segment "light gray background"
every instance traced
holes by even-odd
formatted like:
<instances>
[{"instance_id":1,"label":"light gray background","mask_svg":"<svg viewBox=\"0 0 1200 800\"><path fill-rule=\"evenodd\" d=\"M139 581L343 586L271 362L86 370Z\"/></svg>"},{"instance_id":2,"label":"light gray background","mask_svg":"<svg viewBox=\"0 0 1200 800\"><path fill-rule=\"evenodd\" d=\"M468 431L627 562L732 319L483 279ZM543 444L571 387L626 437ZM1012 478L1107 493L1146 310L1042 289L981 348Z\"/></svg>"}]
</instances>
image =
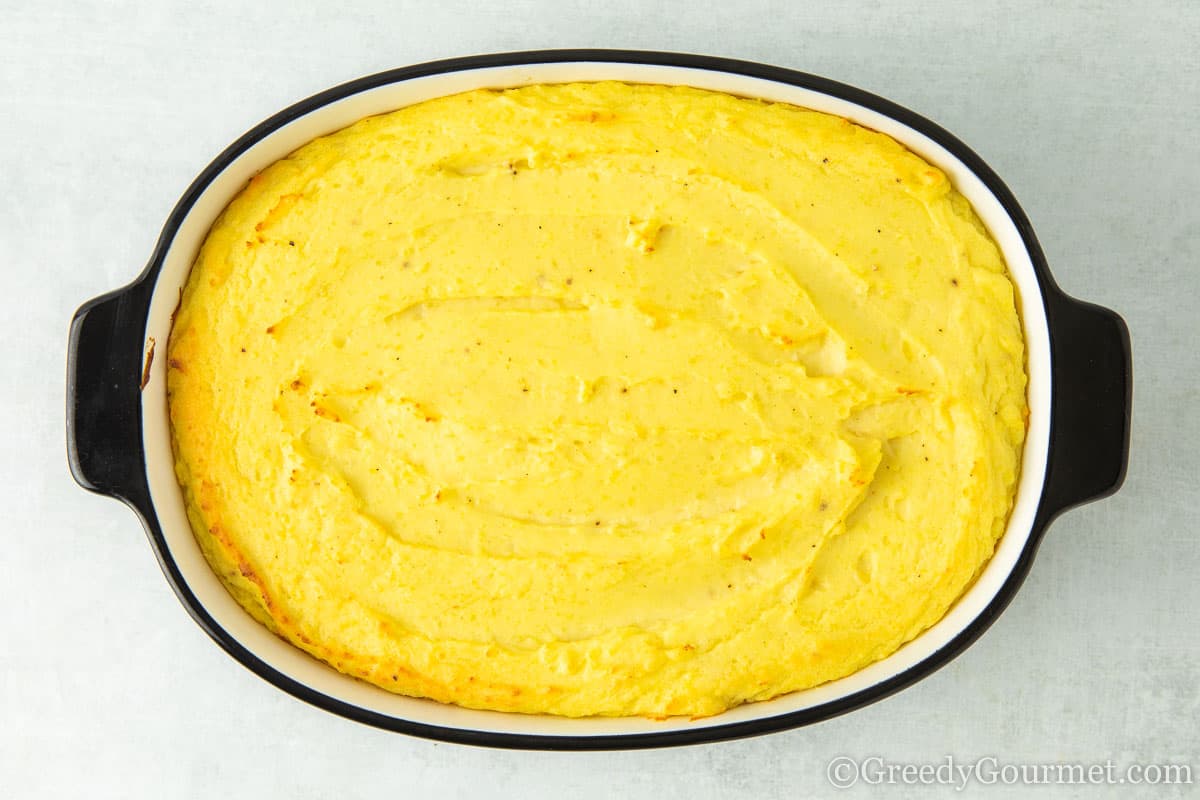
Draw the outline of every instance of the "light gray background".
<instances>
[{"instance_id":1,"label":"light gray background","mask_svg":"<svg viewBox=\"0 0 1200 800\"><path fill-rule=\"evenodd\" d=\"M835 755L921 762L992 755L1004 761L1185 761L1200 775L1200 580L1196 511L1200 406L1196 302L1200 289L1200 3L1150 3L869 3L822 8L806 2L551 0L330 3L36 3L1 0L0 19L0 333L3 343L0 586L0 797L256 796L367 797L460 796L713 798L828 794L825 765ZM963 657L915 687L858 713L802 730L745 741L665 751L581 754L504 752L437 744L369 729L306 706L258 680L211 644L174 599L132 514L114 501L85 494L67 476L63 439L64 357L68 319L77 305L139 273L167 214L189 181L220 149L261 118L320 89L363 74L429 59L480 52L564 46L611 46L700 52L759 60L822 74L880 93L936 120L973 146L1004 177L1032 218L1055 274L1068 292L1119 309L1132 327L1137 381L1131 469L1121 494L1062 517L1047 535L1029 581L1001 620ZM913 788L878 787L879 796L916 796ZM1085 796L1096 792L1067 787L1040 796ZM1178 787L1144 791L1145 796L1180 796Z\"/></svg>"}]
</instances>

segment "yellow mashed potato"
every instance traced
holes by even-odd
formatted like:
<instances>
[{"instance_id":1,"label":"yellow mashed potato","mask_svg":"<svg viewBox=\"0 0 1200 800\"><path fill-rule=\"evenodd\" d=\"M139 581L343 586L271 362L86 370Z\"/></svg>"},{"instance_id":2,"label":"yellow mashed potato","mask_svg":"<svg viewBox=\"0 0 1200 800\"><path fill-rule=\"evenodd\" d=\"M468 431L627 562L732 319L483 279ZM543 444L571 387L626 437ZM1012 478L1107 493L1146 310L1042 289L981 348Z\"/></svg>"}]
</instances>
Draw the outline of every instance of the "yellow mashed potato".
<instances>
[{"instance_id":1,"label":"yellow mashed potato","mask_svg":"<svg viewBox=\"0 0 1200 800\"><path fill-rule=\"evenodd\" d=\"M339 670L395 692L478 708L566 715L706 715L843 677L889 654L942 617L989 560L1012 507L1026 417L1023 341L1013 289L997 246L945 175L889 138L830 115L688 88L598 83L469 92L370 118L307 145L257 175L214 224L187 283L170 340L168 382L178 475L201 549L240 604L279 635Z\"/></svg>"}]
</instances>

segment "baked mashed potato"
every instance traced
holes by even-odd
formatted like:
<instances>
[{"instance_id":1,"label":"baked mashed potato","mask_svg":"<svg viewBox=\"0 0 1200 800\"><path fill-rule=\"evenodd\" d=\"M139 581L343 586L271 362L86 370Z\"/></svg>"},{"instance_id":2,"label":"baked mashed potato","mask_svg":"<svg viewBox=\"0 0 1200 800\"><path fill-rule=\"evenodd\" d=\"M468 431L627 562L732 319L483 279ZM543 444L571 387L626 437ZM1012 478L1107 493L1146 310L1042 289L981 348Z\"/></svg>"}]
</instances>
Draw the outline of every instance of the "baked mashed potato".
<instances>
[{"instance_id":1,"label":"baked mashed potato","mask_svg":"<svg viewBox=\"0 0 1200 800\"><path fill-rule=\"evenodd\" d=\"M888 137L822 113L689 88L597 82L467 92L370 118L306 145L253 178L212 227L186 284L169 345L168 389L178 477L202 552L240 604L278 635L343 672L395 692L483 709L568 715L708 715L842 677L888 655L942 617L991 557L1013 502L1027 415L1023 342L1013 288L997 245L944 174Z\"/></svg>"}]
</instances>

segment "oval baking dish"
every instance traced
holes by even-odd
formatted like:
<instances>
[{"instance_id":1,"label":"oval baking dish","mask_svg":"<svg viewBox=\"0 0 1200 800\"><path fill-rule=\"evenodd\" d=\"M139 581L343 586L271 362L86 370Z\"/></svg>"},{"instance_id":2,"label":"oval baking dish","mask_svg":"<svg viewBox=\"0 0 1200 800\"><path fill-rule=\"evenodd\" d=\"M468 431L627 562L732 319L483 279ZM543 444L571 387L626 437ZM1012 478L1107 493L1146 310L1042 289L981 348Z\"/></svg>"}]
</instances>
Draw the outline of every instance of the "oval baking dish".
<instances>
[{"instance_id":1,"label":"oval baking dish","mask_svg":"<svg viewBox=\"0 0 1200 800\"><path fill-rule=\"evenodd\" d=\"M1117 490L1124 476L1128 445L1132 364L1127 329L1117 314L1063 295L1051 277L1030 225L1012 195L980 158L948 133L910 111L859 90L806 74L757 64L686 55L616 51L569 50L495 55L450 60L389 71L329 90L280 112L239 139L202 172L172 211L146 269L132 284L83 305L72 321L68 357L67 448L73 475L85 488L124 500L140 516L165 574L189 613L226 651L257 674L299 698L346 717L383 728L450 741L509 747L576 749L658 746L733 738L808 724L860 707L925 677L966 648L1003 611L1027 573L1041 535L1058 512ZM345 676L277 638L239 607L207 564L193 536L174 472L166 394L164 351L182 286L212 222L253 175L309 141L371 115L471 89L600 80L682 85L791 104L837 115L890 136L943 171L973 207L1002 251L1017 291L1027 351L1029 423L1014 507L1005 532L982 574L941 620L890 656L842 679L702 719L568 718L479 711L400 696Z\"/></svg>"}]
</instances>

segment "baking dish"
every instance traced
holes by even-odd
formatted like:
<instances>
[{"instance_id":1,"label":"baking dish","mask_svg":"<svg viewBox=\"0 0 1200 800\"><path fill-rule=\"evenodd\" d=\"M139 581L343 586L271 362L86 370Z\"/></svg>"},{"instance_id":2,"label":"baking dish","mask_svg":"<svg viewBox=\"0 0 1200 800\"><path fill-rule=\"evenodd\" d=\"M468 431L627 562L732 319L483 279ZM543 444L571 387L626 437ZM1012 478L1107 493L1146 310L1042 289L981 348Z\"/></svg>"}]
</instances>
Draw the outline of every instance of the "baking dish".
<instances>
[{"instance_id":1,"label":"baking dish","mask_svg":"<svg viewBox=\"0 0 1200 800\"><path fill-rule=\"evenodd\" d=\"M1028 571L1038 543L1052 519L1066 508L1114 492L1122 482L1127 458L1132 364L1127 328L1114 312L1069 298L1054 284L1029 223L1012 195L980 158L948 133L910 111L862 91L818 77L764 65L689 55L619 51L563 50L470 57L403 68L360 79L316 95L268 119L233 144L200 174L170 215L147 267L132 284L86 303L72 320L68 357L67 439L72 474L85 488L123 500L140 516L166 577L193 618L235 659L285 691L335 713L382 728L451 741L510 747L576 749L659 746L732 738L798 726L825 719L875 701L931 673L972 643L1004 609ZM154 358L155 349L164 350L181 287L212 221L253 174L311 140L367 116L440 96L477 88L592 80L680 84L788 103L835 114L888 134L942 170L972 204L1003 252L1017 290L1027 348L1029 426L1016 502L1005 533L983 573L942 620L890 656L840 680L703 719L563 718L478 711L395 695L343 675L280 640L241 609L212 572L192 536L174 474L166 405L165 357Z\"/></svg>"}]
</instances>

